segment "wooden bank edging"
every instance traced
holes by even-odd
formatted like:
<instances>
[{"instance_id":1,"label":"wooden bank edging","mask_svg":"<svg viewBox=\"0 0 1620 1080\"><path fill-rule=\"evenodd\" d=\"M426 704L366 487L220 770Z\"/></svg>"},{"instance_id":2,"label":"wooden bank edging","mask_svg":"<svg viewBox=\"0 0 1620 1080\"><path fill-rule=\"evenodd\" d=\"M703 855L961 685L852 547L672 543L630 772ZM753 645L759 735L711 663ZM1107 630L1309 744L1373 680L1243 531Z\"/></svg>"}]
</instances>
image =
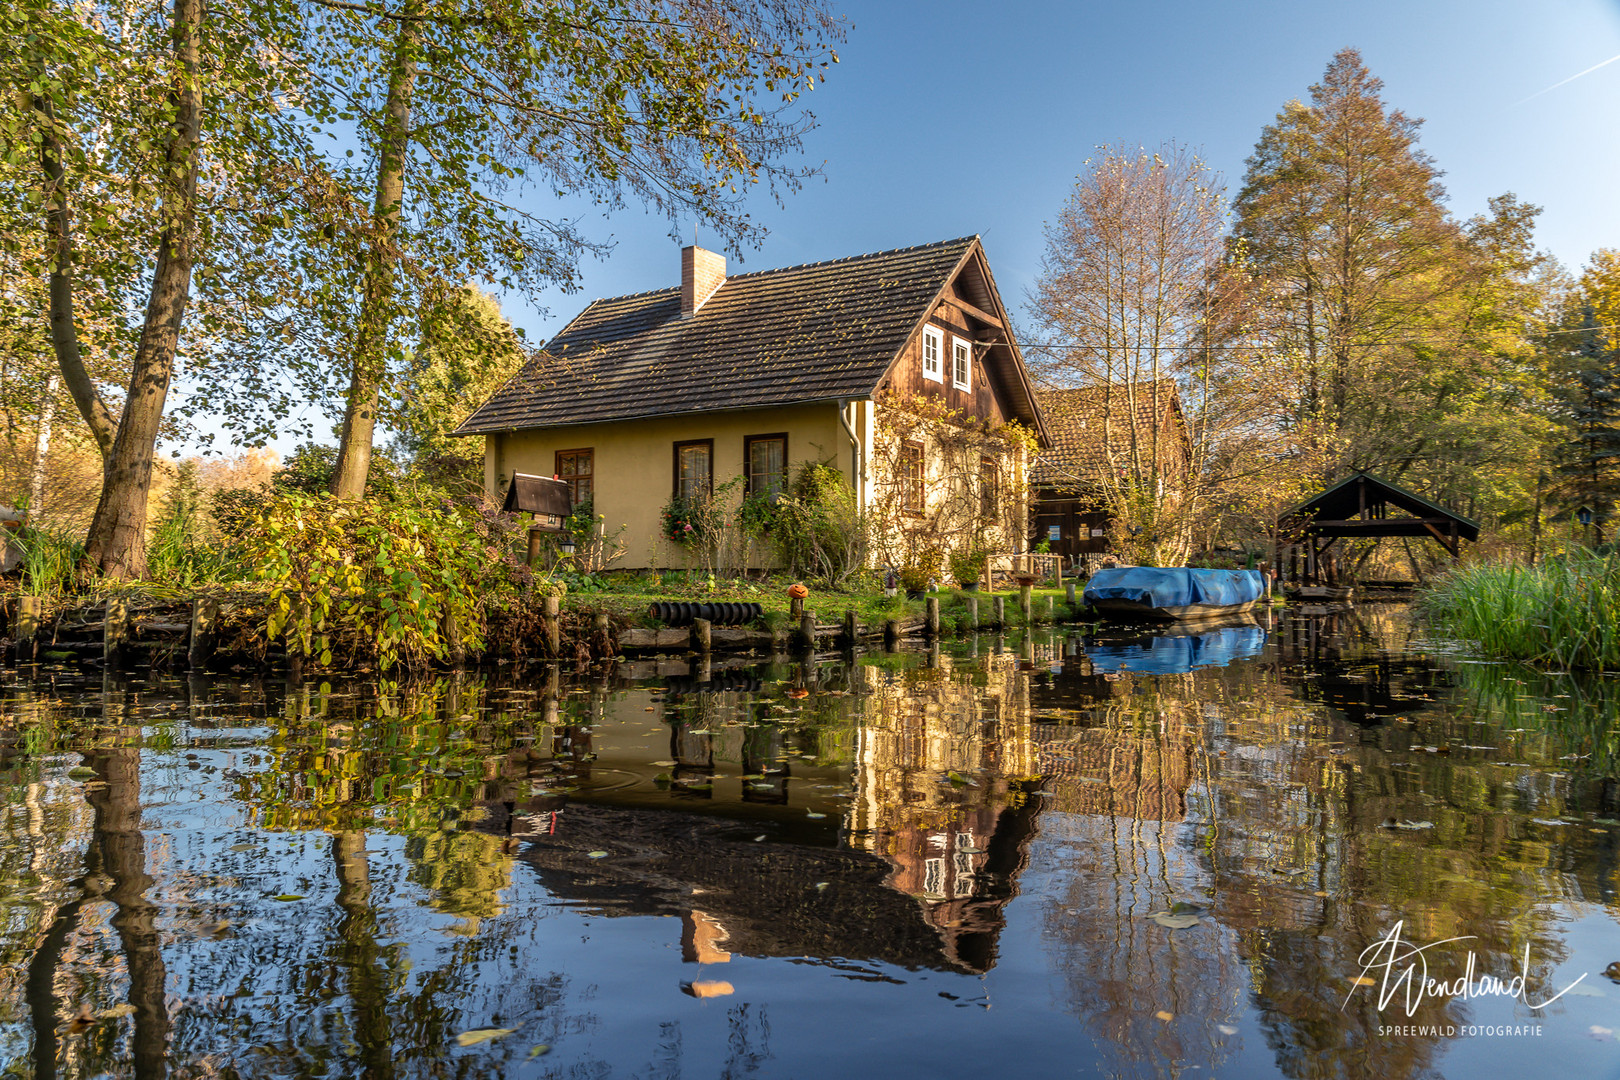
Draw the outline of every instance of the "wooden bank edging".
<instances>
[{"instance_id":1,"label":"wooden bank edging","mask_svg":"<svg viewBox=\"0 0 1620 1080\"><path fill-rule=\"evenodd\" d=\"M146 661L204 669L215 661L271 667L282 665L301 674L307 659L284 649L265 649L262 654L218 656L220 618L240 606L203 594L189 599L134 606L123 596L60 610L48 621L42 597L16 596L3 605L9 642L6 659L16 664L69 659L115 667ZM831 645L847 648L868 644L892 647L908 637L935 641L943 635L938 597L927 597L923 618L893 618L865 626L850 608L838 622L825 622L799 604L797 622L790 631L716 625L701 618L688 627L614 631L609 614L596 611L589 625L564 641L560 598L547 596L542 603L541 633L534 655L512 659L555 660L570 656L604 659L623 654L681 652L695 654L807 651ZM1007 629L1005 597L992 596L988 618L981 619L978 598L969 598L965 617L957 621L958 634ZM1037 618L1027 595L1019 599L1025 626L1059 621L1053 599L1048 597L1043 618ZM451 625L445 631L452 642L447 665L458 666L470 659ZM1065 622L1083 618L1082 608L1068 604Z\"/></svg>"}]
</instances>

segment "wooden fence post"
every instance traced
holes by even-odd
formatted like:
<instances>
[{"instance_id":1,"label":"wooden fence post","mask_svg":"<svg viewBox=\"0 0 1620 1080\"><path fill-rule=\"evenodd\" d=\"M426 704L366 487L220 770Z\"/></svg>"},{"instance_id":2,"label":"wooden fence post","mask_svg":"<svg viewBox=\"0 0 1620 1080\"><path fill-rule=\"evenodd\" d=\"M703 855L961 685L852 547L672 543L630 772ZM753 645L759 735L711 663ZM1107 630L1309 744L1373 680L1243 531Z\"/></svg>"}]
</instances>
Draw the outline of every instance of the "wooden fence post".
<instances>
[{"instance_id":1,"label":"wooden fence post","mask_svg":"<svg viewBox=\"0 0 1620 1080\"><path fill-rule=\"evenodd\" d=\"M1026 625L1033 624L1032 597L1032 586L1028 584L1021 584L1019 592L1019 603L1022 616Z\"/></svg>"},{"instance_id":2,"label":"wooden fence post","mask_svg":"<svg viewBox=\"0 0 1620 1080\"><path fill-rule=\"evenodd\" d=\"M617 648L612 636L609 616L606 612L596 614L593 621L594 631L597 640L596 644L604 657L614 657L617 653Z\"/></svg>"},{"instance_id":3,"label":"wooden fence post","mask_svg":"<svg viewBox=\"0 0 1620 1080\"><path fill-rule=\"evenodd\" d=\"M993 602L994 624L997 629L1002 629L1005 625L1005 598L1001 596L995 596Z\"/></svg>"},{"instance_id":4,"label":"wooden fence post","mask_svg":"<svg viewBox=\"0 0 1620 1080\"><path fill-rule=\"evenodd\" d=\"M1071 581L1066 585L1066 602L1072 611L1076 603L1076 587L1075 583Z\"/></svg>"},{"instance_id":5,"label":"wooden fence post","mask_svg":"<svg viewBox=\"0 0 1620 1080\"><path fill-rule=\"evenodd\" d=\"M851 609L847 609L844 615L843 635L846 646L853 647L859 642L859 627L855 611Z\"/></svg>"},{"instance_id":6,"label":"wooden fence post","mask_svg":"<svg viewBox=\"0 0 1620 1080\"><path fill-rule=\"evenodd\" d=\"M701 655L706 656L711 652L712 644L712 625L710 620L694 618L691 625L690 644L693 650Z\"/></svg>"},{"instance_id":7,"label":"wooden fence post","mask_svg":"<svg viewBox=\"0 0 1620 1080\"><path fill-rule=\"evenodd\" d=\"M1056 600L1049 595L1046 599L1046 615L1045 622L1050 623L1055 621L1054 605Z\"/></svg>"},{"instance_id":8,"label":"wooden fence post","mask_svg":"<svg viewBox=\"0 0 1620 1080\"><path fill-rule=\"evenodd\" d=\"M560 653L560 598L556 596L545 596L543 600L543 618L548 654L552 657L557 657Z\"/></svg>"},{"instance_id":9,"label":"wooden fence post","mask_svg":"<svg viewBox=\"0 0 1620 1080\"><path fill-rule=\"evenodd\" d=\"M21 596L16 599L14 608L13 635L17 662L32 662L37 654L37 641L43 609L43 599L36 596Z\"/></svg>"},{"instance_id":10,"label":"wooden fence post","mask_svg":"<svg viewBox=\"0 0 1620 1080\"><path fill-rule=\"evenodd\" d=\"M104 662L110 669L121 661L128 635L128 612L127 601L119 597L111 597L106 601L104 609Z\"/></svg>"},{"instance_id":11,"label":"wooden fence post","mask_svg":"<svg viewBox=\"0 0 1620 1080\"><path fill-rule=\"evenodd\" d=\"M969 628L976 633L979 628L979 614L978 601L976 597L970 597L968 600L968 618Z\"/></svg>"},{"instance_id":12,"label":"wooden fence post","mask_svg":"<svg viewBox=\"0 0 1620 1080\"><path fill-rule=\"evenodd\" d=\"M931 596L925 600L925 634L931 639L937 639L940 631L939 601L937 597Z\"/></svg>"},{"instance_id":13,"label":"wooden fence post","mask_svg":"<svg viewBox=\"0 0 1620 1080\"><path fill-rule=\"evenodd\" d=\"M212 658L215 649L216 637L215 627L219 608L218 602L214 597L198 596L193 598L188 643L188 664L193 670L205 667Z\"/></svg>"},{"instance_id":14,"label":"wooden fence post","mask_svg":"<svg viewBox=\"0 0 1620 1080\"><path fill-rule=\"evenodd\" d=\"M891 650L897 645L900 639L900 624L898 620L890 618L884 622L884 640L885 648Z\"/></svg>"},{"instance_id":15,"label":"wooden fence post","mask_svg":"<svg viewBox=\"0 0 1620 1080\"><path fill-rule=\"evenodd\" d=\"M816 642L816 617L814 613L806 610L802 616L799 627L799 642L802 648L809 650L814 650Z\"/></svg>"}]
</instances>

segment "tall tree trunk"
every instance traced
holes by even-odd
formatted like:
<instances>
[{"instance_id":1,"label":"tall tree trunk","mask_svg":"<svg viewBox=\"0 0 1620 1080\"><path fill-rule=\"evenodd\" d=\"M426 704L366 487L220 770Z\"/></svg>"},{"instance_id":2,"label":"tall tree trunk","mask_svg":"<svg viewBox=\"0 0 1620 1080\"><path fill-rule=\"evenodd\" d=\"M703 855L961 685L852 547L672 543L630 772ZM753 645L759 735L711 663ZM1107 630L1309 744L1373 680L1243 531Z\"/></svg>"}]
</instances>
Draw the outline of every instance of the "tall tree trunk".
<instances>
[{"instance_id":1,"label":"tall tree trunk","mask_svg":"<svg viewBox=\"0 0 1620 1080\"><path fill-rule=\"evenodd\" d=\"M166 146L165 191L161 209L164 221L149 300L133 366L129 390L113 447L105 462L103 488L87 543L85 563L113 579L143 578L146 571L145 528L155 446L173 372L190 285L194 256L195 196L199 167L202 94L199 77L199 58L202 0L174 0L172 29L176 63L174 96L175 115Z\"/></svg>"},{"instance_id":2,"label":"tall tree trunk","mask_svg":"<svg viewBox=\"0 0 1620 1080\"><path fill-rule=\"evenodd\" d=\"M363 497L371 463L379 390L386 364L394 298L394 275L399 260L396 239L400 221L409 141L409 114L416 70L418 31L414 20L407 18L400 23L385 109L374 210L374 230L351 376L337 459L331 482L331 493L344 500Z\"/></svg>"},{"instance_id":3,"label":"tall tree trunk","mask_svg":"<svg viewBox=\"0 0 1620 1080\"><path fill-rule=\"evenodd\" d=\"M104 786L88 792L88 800L95 812L94 844L97 849L99 868L113 882L106 895L118 908L111 922L119 938L129 974L129 1004L134 1008L133 1071L137 1080L162 1080L166 1076L169 1023L166 1008L166 967L161 948L161 936L156 926L157 906L144 895L155 883L146 870L146 854L140 820L139 749L133 746L90 752L88 759Z\"/></svg>"},{"instance_id":4,"label":"tall tree trunk","mask_svg":"<svg viewBox=\"0 0 1620 1080\"><path fill-rule=\"evenodd\" d=\"M338 887L336 901L343 914L336 927L338 959L348 969L349 991L353 1012L352 1029L359 1046L363 1080L390 1080L395 1075L393 1038L388 1010L388 972L379 939L380 931L372 901L364 831L334 832L332 851Z\"/></svg>"},{"instance_id":5,"label":"tall tree trunk","mask_svg":"<svg viewBox=\"0 0 1620 1080\"><path fill-rule=\"evenodd\" d=\"M51 257L48 283L50 336L60 371L105 460L111 452L118 424L103 402L84 365L74 316L74 247L62 146L56 130L54 109L48 96L34 96L33 107L38 121L40 166L46 180L47 234Z\"/></svg>"},{"instance_id":6,"label":"tall tree trunk","mask_svg":"<svg viewBox=\"0 0 1620 1080\"><path fill-rule=\"evenodd\" d=\"M31 470L28 509L30 519L37 525L44 506L44 497L47 457L55 413L55 398L60 385L60 374L53 373L46 385L36 434L34 458Z\"/></svg>"}]
</instances>

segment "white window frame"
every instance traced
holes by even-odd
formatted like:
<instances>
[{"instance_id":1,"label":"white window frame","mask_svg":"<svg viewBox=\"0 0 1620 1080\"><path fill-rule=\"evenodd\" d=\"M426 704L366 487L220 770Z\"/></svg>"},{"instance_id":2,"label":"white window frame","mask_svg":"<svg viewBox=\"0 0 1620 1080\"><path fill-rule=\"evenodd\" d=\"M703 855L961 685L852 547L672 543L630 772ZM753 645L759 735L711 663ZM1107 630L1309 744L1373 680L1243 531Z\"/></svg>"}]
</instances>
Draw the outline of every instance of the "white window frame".
<instances>
[{"instance_id":1,"label":"white window frame","mask_svg":"<svg viewBox=\"0 0 1620 1080\"><path fill-rule=\"evenodd\" d=\"M958 336L952 336L952 384L956 389L971 392L972 388L972 366L973 362L971 342ZM965 370L963 379L958 380L956 365L959 349L963 353L965 361Z\"/></svg>"},{"instance_id":2,"label":"white window frame","mask_svg":"<svg viewBox=\"0 0 1620 1080\"><path fill-rule=\"evenodd\" d=\"M942 330L933 326L924 326L921 356L922 375L925 380L943 383L944 335ZM932 346L933 368L930 372L930 346Z\"/></svg>"}]
</instances>

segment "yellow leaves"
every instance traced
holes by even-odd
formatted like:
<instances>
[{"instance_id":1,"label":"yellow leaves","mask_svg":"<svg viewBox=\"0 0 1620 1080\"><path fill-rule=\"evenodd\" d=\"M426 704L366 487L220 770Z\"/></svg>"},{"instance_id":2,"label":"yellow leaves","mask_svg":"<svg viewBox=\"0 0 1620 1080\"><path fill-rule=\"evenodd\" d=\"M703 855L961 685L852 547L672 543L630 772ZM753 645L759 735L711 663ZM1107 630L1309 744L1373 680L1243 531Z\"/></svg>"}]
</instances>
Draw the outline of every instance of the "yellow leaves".
<instances>
[{"instance_id":1,"label":"yellow leaves","mask_svg":"<svg viewBox=\"0 0 1620 1080\"><path fill-rule=\"evenodd\" d=\"M462 1047L470 1047L501 1038L513 1033L518 1029L508 1028L488 1028L467 1031L460 1033L456 1036L456 1043Z\"/></svg>"}]
</instances>

